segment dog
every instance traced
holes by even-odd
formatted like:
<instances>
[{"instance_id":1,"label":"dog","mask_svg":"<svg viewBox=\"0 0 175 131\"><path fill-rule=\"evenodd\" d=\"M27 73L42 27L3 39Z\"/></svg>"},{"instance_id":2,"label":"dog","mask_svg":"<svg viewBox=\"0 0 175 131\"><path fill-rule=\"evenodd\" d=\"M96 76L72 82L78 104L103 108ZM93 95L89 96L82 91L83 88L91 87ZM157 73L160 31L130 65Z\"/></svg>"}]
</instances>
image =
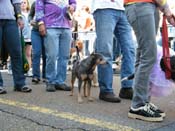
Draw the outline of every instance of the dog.
<instances>
[{"instance_id":1,"label":"dog","mask_svg":"<svg viewBox=\"0 0 175 131\"><path fill-rule=\"evenodd\" d=\"M70 58L68 62L67 69L69 71L73 70L72 69L72 66L74 62L75 60L76 62L77 56L78 56L80 60L82 60L84 56L83 53L83 42L81 40L77 40L76 42L75 40L75 47L72 47L70 50ZM78 51L77 49L78 47Z\"/></svg>"},{"instance_id":2,"label":"dog","mask_svg":"<svg viewBox=\"0 0 175 131\"><path fill-rule=\"evenodd\" d=\"M78 60L75 62L74 63L72 71L71 84L71 94L69 95L73 96L74 92L73 89L74 91L74 83L77 77L78 81L78 103L82 103L83 101L82 97L81 96L81 87L84 81L84 96L87 97L88 95L88 99L89 101L93 101L93 100L90 93L91 91L91 82L93 79L94 75L93 73L97 65L102 64L106 64L106 61L102 55L97 53L92 53L91 55L86 58L81 61Z\"/></svg>"}]
</instances>

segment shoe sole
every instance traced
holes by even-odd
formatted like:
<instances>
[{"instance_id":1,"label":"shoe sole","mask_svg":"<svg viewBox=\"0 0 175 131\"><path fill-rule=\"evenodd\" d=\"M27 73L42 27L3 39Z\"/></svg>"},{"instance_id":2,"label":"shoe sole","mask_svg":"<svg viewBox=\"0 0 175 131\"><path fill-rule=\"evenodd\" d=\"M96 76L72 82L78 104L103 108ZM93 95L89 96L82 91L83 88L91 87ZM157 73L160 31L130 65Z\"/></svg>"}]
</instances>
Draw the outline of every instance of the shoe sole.
<instances>
[{"instance_id":1,"label":"shoe sole","mask_svg":"<svg viewBox=\"0 0 175 131\"><path fill-rule=\"evenodd\" d=\"M1 91L0 94L7 94L7 91L3 90L5 91Z\"/></svg>"},{"instance_id":2,"label":"shoe sole","mask_svg":"<svg viewBox=\"0 0 175 131\"><path fill-rule=\"evenodd\" d=\"M149 117L145 117L140 115L134 114L129 112L128 115L129 118L137 119L145 121L154 122L159 122L163 121L163 117L162 116L160 117L155 118Z\"/></svg>"},{"instance_id":3,"label":"shoe sole","mask_svg":"<svg viewBox=\"0 0 175 131\"><path fill-rule=\"evenodd\" d=\"M166 116L166 114L164 113L160 113L160 114L164 119Z\"/></svg>"}]
</instances>

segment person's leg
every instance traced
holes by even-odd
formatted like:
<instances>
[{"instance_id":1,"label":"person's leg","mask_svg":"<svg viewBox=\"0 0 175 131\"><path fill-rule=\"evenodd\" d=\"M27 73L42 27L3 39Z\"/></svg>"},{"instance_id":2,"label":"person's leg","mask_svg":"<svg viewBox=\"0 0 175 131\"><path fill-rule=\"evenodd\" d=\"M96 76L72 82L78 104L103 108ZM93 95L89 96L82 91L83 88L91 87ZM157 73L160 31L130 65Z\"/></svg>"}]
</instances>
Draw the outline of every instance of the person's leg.
<instances>
[{"instance_id":1,"label":"person's leg","mask_svg":"<svg viewBox=\"0 0 175 131\"><path fill-rule=\"evenodd\" d=\"M15 20L7 20L5 25L5 29L4 31L5 37L7 44L7 48L9 52L11 58L11 62L13 75L14 85L15 91L30 92L33 90L29 87L25 85L25 78L23 70L22 57L22 49L20 40L19 36L19 32L17 24Z\"/></svg>"},{"instance_id":2,"label":"person's leg","mask_svg":"<svg viewBox=\"0 0 175 131\"><path fill-rule=\"evenodd\" d=\"M33 80L37 79L40 80L40 65L41 51L41 47L43 43L42 42L41 37L38 31L39 30L33 29L32 30L31 34L32 46L32 66L33 76Z\"/></svg>"},{"instance_id":3,"label":"person's leg","mask_svg":"<svg viewBox=\"0 0 175 131\"><path fill-rule=\"evenodd\" d=\"M46 77L46 57L44 43L44 39L42 36L41 40L42 40L41 44L42 48L42 77L44 82L46 82L47 78Z\"/></svg>"},{"instance_id":4,"label":"person's leg","mask_svg":"<svg viewBox=\"0 0 175 131\"><path fill-rule=\"evenodd\" d=\"M5 27L5 31L4 31L6 42L7 40L7 48L9 52L11 59L12 70L13 74L15 87L19 87L19 88L23 86L24 84L25 86L25 78L23 70L22 59L22 48L20 42L19 33L17 25L15 21L7 21ZM17 63L19 64L16 64Z\"/></svg>"},{"instance_id":5,"label":"person's leg","mask_svg":"<svg viewBox=\"0 0 175 131\"><path fill-rule=\"evenodd\" d=\"M112 52L113 44L113 35L114 29L116 25L116 20L114 16L118 15L117 14L117 11L110 9L104 9L102 10L98 10L94 12L94 17L96 25L96 32L97 38L96 36L95 52L99 53L103 55L107 61L107 64L98 66L98 78L100 90L100 94L99 98L103 100L105 100L111 102L120 102L120 100L118 98L110 94L113 94L113 90L112 86L113 82L113 72L112 68L113 50ZM109 97L101 94L109 94L111 95L111 99L109 98L110 99L106 98ZM102 95L103 96L106 97L103 99ZM113 15L110 14L112 13Z\"/></svg>"},{"instance_id":6,"label":"person's leg","mask_svg":"<svg viewBox=\"0 0 175 131\"><path fill-rule=\"evenodd\" d=\"M4 87L3 86L3 81L2 76L0 71L0 94L2 94L6 93L6 91ZM3 29L4 25L3 27L2 22L4 21L0 20L0 49L2 46L2 41Z\"/></svg>"},{"instance_id":7,"label":"person's leg","mask_svg":"<svg viewBox=\"0 0 175 131\"><path fill-rule=\"evenodd\" d=\"M59 46L59 35L57 35L57 29L47 29L47 34L45 38L44 39L44 43L46 54L46 76L47 80L46 87L46 91L52 92L56 90L55 88L56 80L56 72L57 74L56 64L58 52Z\"/></svg>"},{"instance_id":8,"label":"person's leg","mask_svg":"<svg viewBox=\"0 0 175 131\"><path fill-rule=\"evenodd\" d=\"M135 75L133 87L134 87L134 93L131 105L131 108L128 114L128 117L132 118L136 118L147 121L161 121L163 120L163 116L161 116L161 113L159 109L154 108L155 106L150 103L149 92L149 76L153 66L156 61L157 50L156 41L155 36L156 38L155 18L154 14L156 9L154 4L148 3L137 3L139 4L135 4L127 6L126 11L126 12L128 19L134 30L136 35L138 44L136 62Z\"/></svg>"},{"instance_id":9,"label":"person's leg","mask_svg":"<svg viewBox=\"0 0 175 131\"><path fill-rule=\"evenodd\" d=\"M58 88L62 85L64 85L64 89L62 90L70 90L70 86L69 88L65 83L66 78L67 66L68 61L70 54L71 38L71 33L70 29L58 29L57 32L59 35L59 51L57 57L57 65L56 84L56 86L57 84L56 89L60 89Z\"/></svg>"},{"instance_id":10,"label":"person's leg","mask_svg":"<svg viewBox=\"0 0 175 131\"><path fill-rule=\"evenodd\" d=\"M32 47L31 42L25 42L25 51L27 60L29 64L29 70L26 75L29 77L32 77L33 76L32 71L31 64L32 66L32 54L31 56L32 51Z\"/></svg>"},{"instance_id":11,"label":"person's leg","mask_svg":"<svg viewBox=\"0 0 175 131\"><path fill-rule=\"evenodd\" d=\"M134 73L135 55L135 48L131 32L131 27L128 21L124 11L122 13L121 11L121 16L120 16L114 33L118 41L118 43L120 46L122 54L121 72L121 79L122 79L131 75ZM128 99L132 99L133 91L132 93L132 88L133 80L126 80L121 82L121 89L119 95L122 98Z\"/></svg>"}]
</instances>

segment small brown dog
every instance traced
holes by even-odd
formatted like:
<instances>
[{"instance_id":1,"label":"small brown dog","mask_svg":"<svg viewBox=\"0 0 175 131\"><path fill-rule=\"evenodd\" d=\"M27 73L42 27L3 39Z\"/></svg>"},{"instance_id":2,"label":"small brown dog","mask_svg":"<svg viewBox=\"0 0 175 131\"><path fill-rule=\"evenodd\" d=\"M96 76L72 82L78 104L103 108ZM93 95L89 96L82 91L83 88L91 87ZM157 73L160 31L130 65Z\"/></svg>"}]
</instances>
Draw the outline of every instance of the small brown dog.
<instances>
[{"instance_id":1,"label":"small brown dog","mask_svg":"<svg viewBox=\"0 0 175 131\"><path fill-rule=\"evenodd\" d=\"M76 51L76 46L77 46L80 53L82 53L83 56L83 42L81 40L77 40L75 43L75 47L72 47L70 50L70 55L71 57L73 53L76 53L77 49Z\"/></svg>"},{"instance_id":2,"label":"small brown dog","mask_svg":"<svg viewBox=\"0 0 175 131\"><path fill-rule=\"evenodd\" d=\"M71 90L71 94L69 95L73 96L74 83L77 77L78 81L78 103L82 103L83 101L81 95L81 88L83 81L84 83L84 95L85 97L88 96L88 100L91 101L93 101L92 97L90 96L91 86L91 81L93 80L94 74L93 74L95 69L98 64L106 64L106 62L101 54L96 53L92 53L91 55L81 61L78 60L74 62L73 68L72 71L71 83L72 87ZM86 93L87 91L87 95Z\"/></svg>"}]
</instances>

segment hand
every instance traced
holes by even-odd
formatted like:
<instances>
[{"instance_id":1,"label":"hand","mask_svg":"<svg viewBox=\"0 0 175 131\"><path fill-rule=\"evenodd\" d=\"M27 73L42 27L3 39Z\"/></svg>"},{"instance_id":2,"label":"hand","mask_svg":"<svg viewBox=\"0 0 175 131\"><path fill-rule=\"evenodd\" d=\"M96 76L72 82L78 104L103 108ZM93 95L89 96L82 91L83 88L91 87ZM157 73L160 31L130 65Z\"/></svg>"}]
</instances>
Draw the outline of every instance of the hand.
<instances>
[{"instance_id":1,"label":"hand","mask_svg":"<svg viewBox=\"0 0 175 131\"><path fill-rule=\"evenodd\" d=\"M74 7L71 5L69 5L68 8L70 13L73 14L74 10Z\"/></svg>"},{"instance_id":2,"label":"hand","mask_svg":"<svg viewBox=\"0 0 175 131\"><path fill-rule=\"evenodd\" d=\"M36 21L35 20L31 20L30 23L33 27L34 26L36 25Z\"/></svg>"},{"instance_id":3,"label":"hand","mask_svg":"<svg viewBox=\"0 0 175 131\"><path fill-rule=\"evenodd\" d=\"M24 24L23 19L19 17L18 19L17 17L17 23L21 30L22 29L24 28Z\"/></svg>"},{"instance_id":4,"label":"hand","mask_svg":"<svg viewBox=\"0 0 175 131\"><path fill-rule=\"evenodd\" d=\"M175 16L173 14L169 16L167 16L167 21L173 26L175 26Z\"/></svg>"},{"instance_id":5,"label":"hand","mask_svg":"<svg viewBox=\"0 0 175 131\"><path fill-rule=\"evenodd\" d=\"M44 24L40 24L42 25L39 25L39 31L41 36L45 36L46 34L46 29Z\"/></svg>"}]
</instances>

